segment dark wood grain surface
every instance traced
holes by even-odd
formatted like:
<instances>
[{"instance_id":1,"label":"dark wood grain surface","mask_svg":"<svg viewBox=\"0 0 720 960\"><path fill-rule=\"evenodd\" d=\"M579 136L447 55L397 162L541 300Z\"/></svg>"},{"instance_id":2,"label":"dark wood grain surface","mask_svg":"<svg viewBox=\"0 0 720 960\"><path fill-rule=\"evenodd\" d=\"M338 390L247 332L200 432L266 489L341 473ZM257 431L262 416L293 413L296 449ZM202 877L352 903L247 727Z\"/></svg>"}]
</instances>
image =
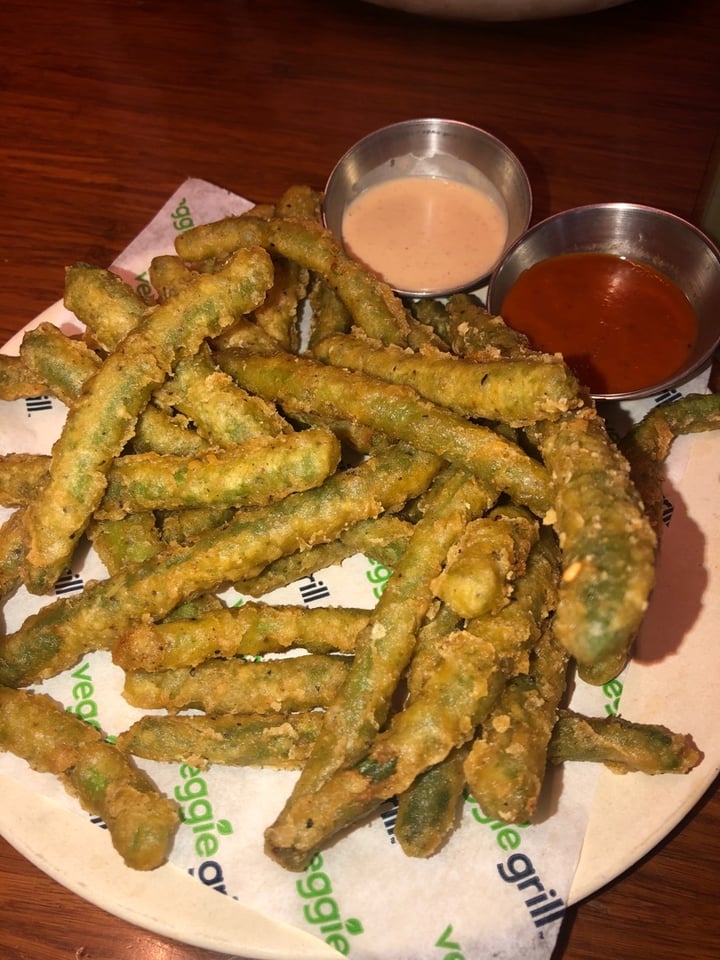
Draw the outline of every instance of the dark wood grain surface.
<instances>
[{"instance_id":1,"label":"dark wood grain surface","mask_svg":"<svg viewBox=\"0 0 720 960\"><path fill-rule=\"evenodd\" d=\"M448 116L485 127L508 142L525 163L533 184L535 221L562 208L595 201L622 200L658 205L700 224L712 184L720 116L720 20L714 0L641 0L598 14L558 20L505 24L458 24L415 17L348 0L97 0L4 2L0 8L0 154L0 336L5 340L61 295L64 266L79 260L107 265L187 176L201 177L258 201L271 201L290 183L305 182L321 189L334 162L354 140L378 126L411 117ZM720 954L719 862L720 799L716 786L656 851L568 916L553 960L715 960ZM0 839L0 958L17 960L219 960L220 955L164 940L112 916L63 889Z\"/></svg>"}]
</instances>

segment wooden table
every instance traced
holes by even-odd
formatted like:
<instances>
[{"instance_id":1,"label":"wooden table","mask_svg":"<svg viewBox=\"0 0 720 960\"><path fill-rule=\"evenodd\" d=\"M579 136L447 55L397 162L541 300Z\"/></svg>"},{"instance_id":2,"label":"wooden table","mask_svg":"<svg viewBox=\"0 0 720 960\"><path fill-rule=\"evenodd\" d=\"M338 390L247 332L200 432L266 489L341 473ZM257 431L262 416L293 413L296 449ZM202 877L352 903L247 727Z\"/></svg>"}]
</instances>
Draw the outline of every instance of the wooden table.
<instances>
[{"instance_id":1,"label":"wooden table","mask_svg":"<svg viewBox=\"0 0 720 960\"><path fill-rule=\"evenodd\" d=\"M358 2L205 0L75 0L61 5L50 0L5 0L0 11L0 147L2 158L0 237L0 332L5 340L61 295L64 266L78 260L107 265L187 176L201 177L258 201L271 201L293 181L322 187L332 164L354 140L378 126L411 117L449 116L488 128L511 145L526 164L534 189L534 220L566 207L595 201L624 200L657 205L700 223L711 183L720 113L720 23L713 0L639 0L602 13L554 21L508 24L461 24L421 19ZM570 911L555 954L557 960L715 959L720 949L720 913L717 896L720 802L717 785L656 852L589 901ZM42 874L0 840L0 956L16 960L220 960L216 954L164 940L92 907Z\"/></svg>"}]
</instances>

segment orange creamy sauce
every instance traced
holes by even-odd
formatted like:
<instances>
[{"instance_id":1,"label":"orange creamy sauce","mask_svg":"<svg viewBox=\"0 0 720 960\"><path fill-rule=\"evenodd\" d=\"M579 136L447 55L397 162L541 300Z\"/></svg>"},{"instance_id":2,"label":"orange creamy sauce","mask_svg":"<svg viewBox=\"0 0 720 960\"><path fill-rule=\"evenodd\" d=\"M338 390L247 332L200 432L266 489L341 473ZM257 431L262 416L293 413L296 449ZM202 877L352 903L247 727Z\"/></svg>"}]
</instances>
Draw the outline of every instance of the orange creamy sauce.
<instances>
[{"instance_id":1,"label":"orange creamy sauce","mask_svg":"<svg viewBox=\"0 0 720 960\"><path fill-rule=\"evenodd\" d=\"M393 179L367 188L347 207L342 224L343 241L349 252L397 290L416 291L448 290L465 286L487 274L497 261L505 245L508 228L506 212L499 202L477 187L439 177L409 176Z\"/></svg>"},{"instance_id":2,"label":"orange creamy sauce","mask_svg":"<svg viewBox=\"0 0 720 960\"><path fill-rule=\"evenodd\" d=\"M576 375L594 394L605 395L642 389L668 378L677 372L691 351L697 336L697 321L692 307L682 291L664 275L648 266L610 254L580 253L559 256L537 263L520 276L505 298L501 312L507 324L527 335L535 348L547 352L560 352Z\"/></svg>"}]
</instances>

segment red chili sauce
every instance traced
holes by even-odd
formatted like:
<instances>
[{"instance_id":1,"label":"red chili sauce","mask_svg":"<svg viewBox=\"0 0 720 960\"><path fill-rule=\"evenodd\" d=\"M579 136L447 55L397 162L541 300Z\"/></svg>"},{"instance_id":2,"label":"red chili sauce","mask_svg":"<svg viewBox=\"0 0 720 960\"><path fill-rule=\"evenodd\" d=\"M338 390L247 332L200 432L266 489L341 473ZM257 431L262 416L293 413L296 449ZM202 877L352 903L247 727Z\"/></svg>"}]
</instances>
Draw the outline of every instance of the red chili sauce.
<instances>
[{"instance_id":1,"label":"red chili sauce","mask_svg":"<svg viewBox=\"0 0 720 960\"><path fill-rule=\"evenodd\" d=\"M560 352L577 377L594 395L607 395L643 389L668 378L678 371L691 351L697 337L697 320L693 309L683 292L668 278L651 267L610 254L578 253L554 257L538 263L522 273L505 298L501 312L509 326L526 334L536 349L551 353Z\"/></svg>"}]
</instances>

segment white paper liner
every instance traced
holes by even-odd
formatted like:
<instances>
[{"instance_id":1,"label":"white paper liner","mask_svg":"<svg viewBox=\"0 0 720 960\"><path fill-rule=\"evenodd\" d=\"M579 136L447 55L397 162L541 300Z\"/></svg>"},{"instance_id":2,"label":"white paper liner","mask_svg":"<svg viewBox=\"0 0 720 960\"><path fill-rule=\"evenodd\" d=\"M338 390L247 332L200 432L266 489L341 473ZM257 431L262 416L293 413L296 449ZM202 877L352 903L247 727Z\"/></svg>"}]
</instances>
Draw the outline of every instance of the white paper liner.
<instances>
[{"instance_id":1,"label":"white paper liner","mask_svg":"<svg viewBox=\"0 0 720 960\"><path fill-rule=\"evenodd\" d=\"M155 879L138 876L137 894L120 883L117 900L101 895L101 906L155 930L201 946L279 960L351 954L356 960L493 957L502 960L550 957L571 891L598 783L611 799L616 781L670 800L668 818L679 817L698 792L672 788L688 778L612 777L592 764L567 765L549 776L538 823L520 829L487 822L471 799L464 806L461 825L441 852L427 861L407 858L392 837L392 804L336 841L302 874L288 873L263 853L263 831L282 807L296 775L274 771L215 767L201 773L177 766L140 761L162 789L180 801L188 821L180 828L169 866L156 873L174 890L168 871L176 869L246 908L228 944L231 924L207 910L206 889L180 901L143 913L142 899L157 894ZM172 252L175 235L190 226L247 210L253 204L205 182L188 179L112 267L133 285L145 284L151 257ZM97 719L106 733L119 733L142 714L122 700L122 673L104 652L87 656L77 667L44 683L41 688L81 715ZM371 561L358 557L274 593L266 599L307 605L374 606L382 577ZM48 452L65 419L65 407L51 399L44 407L30 409L24 401L1 404L0 452ZM0 753L0 776L50 802L41 810L72 812L89 832L98 830L52 777L36 774L17 758ZM609 689L577 684L571 706L598 716L612 711L624 683L633 690L647 688L646 674L660 671L635 664ZM623 691L623 712L633 719L670 723L663 700L648 701ZM48 600L19 591L4 607L8 633ZM669 483L681 485L694 440L681 438L671 459ZM52 860L42 867L92 900L69 856L67 870ZM649 619L651 635L675 607L671 583L668 592L654 598ZM102 565L91 550L73 571L78 589L89 579L106 576ZM58 302L29 326L47 319L69 332L81 326ZM17 830L20 850L39 857L28 837L43 832L36 826ZM207 832L214 837L218 848L211 856L198 850L198 839ZM635 420L658 400L654 398L624 408ZM682 388L682 394L705 389L706 372ZM674 665L668 657L660 684L672 688ZM0 816L0 826L10 842L17 842L13 825ZM683 521L669 527L682 540L690 519L685 511ZM2 351L16 354L23 330ZM611 878L600 871L586 886L593 887ZM134 872L115 862L111 868L123 876ZM702 630L694 642L702 648L707 638ZM697 714L688 709L686 730ZM101 857L93 869L108 869ZM692 676L703 689L703 677Z\"/></svg>"}]
</instances>

